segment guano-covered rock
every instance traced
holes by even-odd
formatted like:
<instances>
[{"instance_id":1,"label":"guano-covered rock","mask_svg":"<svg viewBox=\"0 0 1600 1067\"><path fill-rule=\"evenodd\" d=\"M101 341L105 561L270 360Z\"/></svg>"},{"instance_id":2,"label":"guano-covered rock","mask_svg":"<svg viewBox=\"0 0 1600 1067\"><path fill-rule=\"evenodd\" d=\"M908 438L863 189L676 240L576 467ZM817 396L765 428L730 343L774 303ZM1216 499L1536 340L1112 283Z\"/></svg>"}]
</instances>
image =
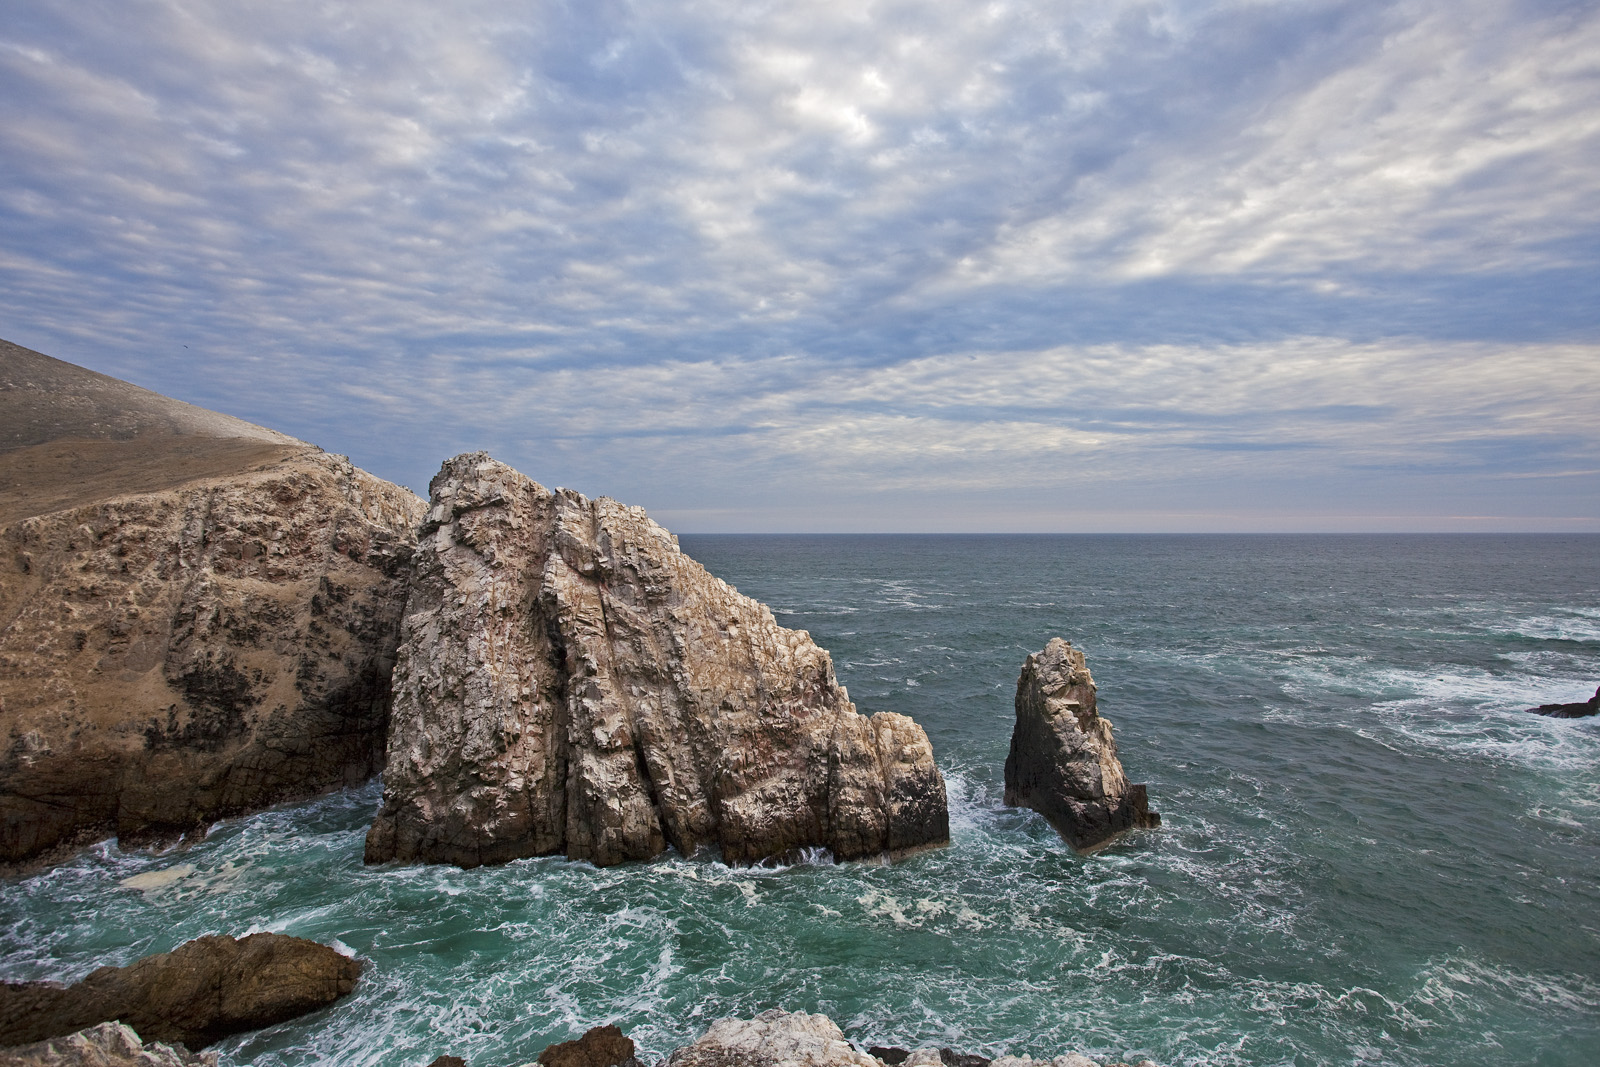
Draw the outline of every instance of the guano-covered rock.
<instances>
[{"instance_id":1,"label":"guano-covered rock","mask_svg":"<svg viewBox=\"0 0 1600 1067\"><path fill-rule=\"evenodd\" d=\"M450 459L431 484L431 509L421 531L396 671L383 805L368 835L366 859L484 864L558 853L604 865L652 857L671 845L687 856L712 845L731 863L748 863L822 846L841 859L898 854L949 839L944 785L924 731L902 714L859 715L835 679L830 658L803 632L779 627L769 610L710 575L640 509L563 490L550 491L481 452Z\"/></svg>"},{"instance_id":2,"label":"guano-covered rock","mask_svg":"<svg viewBox=\"0 0 1600 1067\"><path fill-rule=\"evenodd\" d=\"M1159 814L1149 810L1146 786L1128 782L1118 758L1110 722L1098 716L1095 685L1081 652L1061 638L1052 638L1042 651L1029 655L1021 671L1015 697L1016 721L1004 770L1005 804L1029 807L1041 813L1074 849L1090 849L1126 829L1159 826Z\"/></svg>"}]
</instances>

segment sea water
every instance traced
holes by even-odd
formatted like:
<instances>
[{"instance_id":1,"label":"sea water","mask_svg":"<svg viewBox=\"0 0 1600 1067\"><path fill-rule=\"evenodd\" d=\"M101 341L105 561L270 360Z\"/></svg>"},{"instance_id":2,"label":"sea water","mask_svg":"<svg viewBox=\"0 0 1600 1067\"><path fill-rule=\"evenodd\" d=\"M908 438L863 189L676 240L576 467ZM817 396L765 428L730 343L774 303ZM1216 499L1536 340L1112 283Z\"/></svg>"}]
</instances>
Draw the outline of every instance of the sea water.
<instances>
[{"instance_id":1,"label":"sea water","mask_svg":"<svg viewBox=\"0 0 1600 1067\"><path fill-rule=\"evenodd\" d=\"M511 1067L599 1023L618 1023L652 1058L696 1037L714 1018L780 1008L828 1013L857 1045L948 1046L967 1053L1052 1055L1066 1050L1164 1064L1600 1064L1600 721L1528 716L1528 705L1585 699L1600 681L1600 538L1560 536L1136 537L682 537L684 550L828 649L860 710L906 712L927 728L950 792L952 844L891 865L809 860L786 868L737 868L674 856L604 870L551 857L490 868L361 865L364 832L380 798L377 785L218 824L205 841L164 855L100 845L50 872L0 884L0 978L72 978L213 932L281 931L331 944L367 962L356 993L329 1009L218 1045L224 1064L422 1065L449 1051L476 1067ZM1018 667L1055 635L1085 650L1130 779L1145 782L1164 823L1087 857L1071 853L1039 816L1001 803Z\"/></svg>"}]
</instances>

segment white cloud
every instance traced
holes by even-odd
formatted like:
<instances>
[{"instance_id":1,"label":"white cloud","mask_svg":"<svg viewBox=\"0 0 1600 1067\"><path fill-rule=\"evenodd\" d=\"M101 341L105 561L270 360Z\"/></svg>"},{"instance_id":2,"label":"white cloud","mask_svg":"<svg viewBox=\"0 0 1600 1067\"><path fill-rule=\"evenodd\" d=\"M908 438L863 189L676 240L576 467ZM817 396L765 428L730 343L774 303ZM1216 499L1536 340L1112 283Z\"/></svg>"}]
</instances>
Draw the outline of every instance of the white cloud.
<instances>
[{"instance_id":1,"label":"white cloud","mask_svg":"<svg viewBox=\"0 0 1600 1067\"><path fill-rule=\"evenodd\" d=\"M1232 485L1319 478L1414 488L1425 467L1444 493L1502 499L1506 483L1549 486L1547 514L1561 511L1562 478L1505 478L1595 467L1593 261L1600 244L1600 113L1592 105L1600 16L1583 6L1518 0L1312 2L755 5L705 0L672 7L474 3L328 7L308 0L60 5L27 0L0 33L0 316L10 338L315 439L416 485L444 450L485 442L521 451L534 475L754 509L796 483L824 492L975 493L988 487Z\"/></svg>"}]
</instances>

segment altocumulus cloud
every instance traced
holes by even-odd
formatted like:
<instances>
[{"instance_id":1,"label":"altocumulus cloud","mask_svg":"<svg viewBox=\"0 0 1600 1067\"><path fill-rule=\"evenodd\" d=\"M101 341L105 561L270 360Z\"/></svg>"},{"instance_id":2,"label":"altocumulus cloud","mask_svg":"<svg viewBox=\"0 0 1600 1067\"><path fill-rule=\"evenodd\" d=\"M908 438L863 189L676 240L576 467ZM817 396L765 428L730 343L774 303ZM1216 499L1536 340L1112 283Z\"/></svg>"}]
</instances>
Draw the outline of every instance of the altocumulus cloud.
<instances>
[{"instance_id":1,"label":"altocumulus cloud","mask_svg":"<svg viewBox=\"0 0 1600 1067\"><path fill-rule=\"evenodd\" d=\"M1600 16L1589 3L1480 0L1395 2L581 3L18 2L0 31L0 336L308 438L419 489L446 453L483 446L541 480L641 503L683 529L1600 529Z\"/></svg>"}]
</instances>

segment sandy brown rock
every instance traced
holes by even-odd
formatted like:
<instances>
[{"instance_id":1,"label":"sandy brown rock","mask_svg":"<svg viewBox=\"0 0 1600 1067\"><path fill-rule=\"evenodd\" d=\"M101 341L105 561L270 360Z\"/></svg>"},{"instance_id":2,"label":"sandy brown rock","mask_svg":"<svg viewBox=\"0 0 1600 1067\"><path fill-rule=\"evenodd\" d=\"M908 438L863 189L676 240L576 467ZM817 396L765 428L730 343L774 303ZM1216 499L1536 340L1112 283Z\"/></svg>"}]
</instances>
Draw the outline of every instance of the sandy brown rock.
<instances>
[{"instance_id":1,"label":"sandy brown rock","mask_svg":"<svg viewBox=\"0 0 1600 1067\"><path fill-rule=\"evenodd\" d=\"M1045 816L1069 844L1078 849L1090 848L1129 828L1159 826L1159 814L1148 810L1146 786L1128 782L1117 756L1111 723L1097 714L1096 687L1081 652L1061 638L1053 638L1042 651L1029 655L1019 677L1015 701L1016 720L1005 770L1005 804L1031 807Z\"/></svg>"},{"instance_id":2,"label":"sandy brown rock","mask_svg":"<svg viewBox=\"0 0 1600 1067\"><path fill-rule=\"evenodd\" d=\"M183 1048L156 1042L145 1043L129 1026L113 1022L107 1022L69 1035L27 1045L0 1050L0 1067L217 1067L217 1054L208 1052L193 1053Z\"/></svg>"},{"instance_id":3,"label":"sandy brown rock","mask_svg":"<svg viewBox=\"0 0 1600 1067\"><path fill-rule=\"evenodd\" d=\"M638 1067L634 1042L615 1025L604 1025L590 1029L578 1039L549 1046L539 1056L537 1062L545 1067Z\"/></svg>"},{"instance_id":4,"label":"sandy brown rock","mask_svg":"<svg viewBox=\"0 0 1600 1067\"><path fill-rule=\"evenodd\" d=\"M196 1050L231 1034L272 1025L331 1004L352 990L361 969L358 962L322 944L278 934L260 933L238 940L223 936L206 936L187 943L172 952L146 957L126 967L103 967L70 987L42 982L0 985L0 1045L22 1044L65 1035L103 1021L118 1020L131 1026L147 1040L183 1044Z\"/></svg>"},{"instance_id":5,"label":"sandy brown rock","mask_svg":"<svg viewBox=\"0 0 1600 1067\"><path fill-rule=\"evenodd\" d=\"M425 505L412 494L308 445L51 360L43 369L7 350L0 412L28 411L30 396L46 411L8 437L0 468L11 472L18 455L47 459L49 450L88 440L99 450L95 475L70 493L73 505L0 524L0 865L36 860L113 833L131 842L171 837L223 817L364 780L381 769L392 669L414 527ZM123 474L139 485L140 472L175 484L143 493L118 490ZM0 492L0 504L26 512L28 496ZM258 430L258 437L206 438L205 432L241 432ZM197 458L199 467L170 462L176 449ZM119 396L134 409L124 422L114 415ZM74 436L40 444L35 438L57 430ZM64 483L78 476L70 466L55 472ZM49 385L67 394L38 393Z\"/></svg>"},{"instance_id":6,"label":"sandy brown rock","mask_svg":"<svg viewBox=\"0 0 1600 1067\"><path fill-rule=\"evenodd\" d=\"M432 507L423 525L396 672L384 804L369 834L366 857L478 865L555 852L605 865L654 856L670 845L687 855L714 845L729 863L751 862L823 846L840 859L892 854L949 839L944 787L924 731L904 715L860 716L834 677L831 660L804 632L779 627L767 607L739 594L680 552L675 539L636 508L544 488L481 452L451 459L432 482Z\"/></svg>"}]
</instances>

